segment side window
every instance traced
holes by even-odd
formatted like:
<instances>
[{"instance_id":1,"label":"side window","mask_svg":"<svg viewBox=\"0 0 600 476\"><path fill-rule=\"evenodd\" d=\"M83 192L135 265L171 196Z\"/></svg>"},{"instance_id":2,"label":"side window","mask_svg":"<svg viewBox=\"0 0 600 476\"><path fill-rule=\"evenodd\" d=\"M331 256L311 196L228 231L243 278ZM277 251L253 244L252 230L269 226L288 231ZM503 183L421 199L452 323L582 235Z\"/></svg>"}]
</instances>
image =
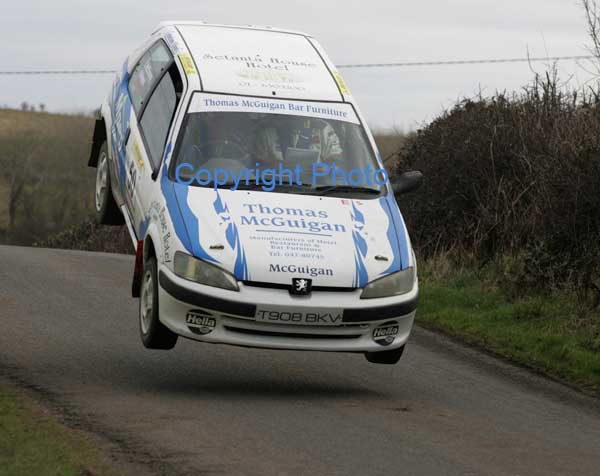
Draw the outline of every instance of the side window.
<instances>
[{"instance_id":1,"label":"side window","mask_svg":"<svg viewBox=\"0 0 600 476\"><path fill-rule=\"evenodd\" d=\"M129 91L134 109L138 117L148 99L148 97L156 83L173 60L172 55L162 41L158 41L144 54L134 69L129 80Z\"/></svg>"},{"instance_id":2,"label":"side window","mask_svg":"<svg viewBox=\"0 0 600 476\"><path fill-rule=\"evenodd\" d=\"M174 115L178 99L178 87L172 76L178 75L174 66L175 71L171 71L163 76L150 98L144 110L140 123L140 127L145 140L148 153L154 170L158 169L160 165L165 144L170 125Z\"/></svg>"}]
</instances>

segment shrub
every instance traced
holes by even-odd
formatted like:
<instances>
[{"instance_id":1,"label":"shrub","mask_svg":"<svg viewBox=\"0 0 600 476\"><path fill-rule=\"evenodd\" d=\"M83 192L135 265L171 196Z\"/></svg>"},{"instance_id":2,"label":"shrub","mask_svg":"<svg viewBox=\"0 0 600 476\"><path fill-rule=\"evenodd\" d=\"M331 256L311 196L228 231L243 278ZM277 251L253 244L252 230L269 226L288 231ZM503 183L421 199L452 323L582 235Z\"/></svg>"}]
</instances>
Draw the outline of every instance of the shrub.
<instances>
[{"instance_id":1,"label":"shrub","mask_svg":"<svg viewBox=\"0 0 600 476\"><path fill-rule=\"evenodd\" d=\"M498 93L492 97L464 100L409 139L404 149L400 151L399 170L422 169L426 179L424 186L415 194L399 198L419 251L426 256L453 249L473 255L482 263L507 255L518 256L522 263L522 278L528 285L578 283L590 288L600 266L600 107L598 93L591 90L583 94L567 90L559 85L556 75L548 74L517 94Z\"/></svg>"},{"instance_id":2,"label":"shrub","mask_svg":"<svg viewBox=\"0 0 600 476\"><path fill-rule=\"evenodd\" d=\"M67 228L61 232L54 235L43 241L35 243L34 246L40 247L83 250L130 254L134 253L131 239L125 226L118 227L98 225L93 220L89 219Z\"/></svg>"}]
</instances>

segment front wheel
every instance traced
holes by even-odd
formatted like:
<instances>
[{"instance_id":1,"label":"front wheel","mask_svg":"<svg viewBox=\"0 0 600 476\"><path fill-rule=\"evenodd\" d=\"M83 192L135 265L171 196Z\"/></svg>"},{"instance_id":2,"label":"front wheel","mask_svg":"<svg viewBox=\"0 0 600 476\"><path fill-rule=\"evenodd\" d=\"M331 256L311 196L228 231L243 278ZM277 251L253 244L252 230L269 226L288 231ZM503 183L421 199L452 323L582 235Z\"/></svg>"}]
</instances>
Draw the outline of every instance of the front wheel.
<instances>
[{"instance_id":1,"label":"front wheel","mask_svg":"<svg viewBox=\"0 0 600 476\"><path fill-rule=\"evenodd\" d=\"M372 363L390 365L396 364L400 359L404 351L405 346L395 349L385 351L373 352L365 352L365 356L368 361Z\"/></svg>"},{"instance_id":2,"label":"front wheel","mask_svg":"<svg viewBox=\"0 0 600 476\"><path fill-rule=\"evenodd\" d=\"M139 304L139 316L140 334L143 345L147 348L152 349L161 349L166 350L171 349L175 346L178 336L170 330L159 321L158 291L157 268L156 258L150 257L144 265L144 272L141 285Z\"/></svg>"},{"instance_id":3,"label":"front wheel","mask_svg":"<svg viewBox=\"0 0 600 476\"><path fill-rule=\"evenodd\" d=\"M96 219L97 223L107 225L124 225L124 218L113 196L111 185L107 147L105 140L100 149L98 158L96 175L95 190L95 203Z\"/></svg>"}]
</instances>

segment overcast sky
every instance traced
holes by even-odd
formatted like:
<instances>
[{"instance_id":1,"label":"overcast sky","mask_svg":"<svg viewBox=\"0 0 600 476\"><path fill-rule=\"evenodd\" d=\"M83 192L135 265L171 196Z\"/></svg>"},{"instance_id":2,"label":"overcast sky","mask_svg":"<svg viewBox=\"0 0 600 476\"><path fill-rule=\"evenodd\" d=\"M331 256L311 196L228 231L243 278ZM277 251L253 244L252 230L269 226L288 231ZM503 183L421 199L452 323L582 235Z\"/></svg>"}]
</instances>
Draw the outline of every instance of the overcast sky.
<instances>
[{"instance_id":1,"label":"overcast sky","mask_svg":"<svg viewBox=\"0 0 600 476\"><path fill-rule=\"evenodd\" d=\"M128 2L123 0L82 1L70 0L4 2L0 19L0 70L61 69L112 69L121 64L125 56L150 33L161 20L202 20L219 23L273 25L304 31L316 37L336 64L408 61L524 57L529 49L531 56L586 55L586 28L579 0L464 0L419 2L383 0L358 1L202 0ZM341 70L371 126L415 129L461 97L474 95L480 88L489 93L499 90L517 90L529 81L533 74L528 64L516 64ZM103 99L112 80L110 75L100 76L0 76L0 104L16 107L24 100L35 104L44 102L49 110L71 111L96 108ZM560 63L563 77L574 75L573 82L586 83L590 76L574 62ZM537 62L536 69L543 73L545 65Z\"/></svg>"}]
</instances>

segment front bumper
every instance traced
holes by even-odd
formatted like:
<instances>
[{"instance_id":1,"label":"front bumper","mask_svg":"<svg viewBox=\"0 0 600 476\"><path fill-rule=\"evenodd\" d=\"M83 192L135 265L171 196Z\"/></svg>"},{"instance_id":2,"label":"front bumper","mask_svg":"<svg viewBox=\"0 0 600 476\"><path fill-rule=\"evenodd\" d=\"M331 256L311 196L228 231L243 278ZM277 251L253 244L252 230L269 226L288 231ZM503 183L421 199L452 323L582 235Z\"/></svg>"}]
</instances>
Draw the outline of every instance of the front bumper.
<instances>
[{"instance_id":1,"label":"front bumper","mask_svg":"<svg viewBox=\"0 0 600 476\"><path fill-rule=\"evenodd\" d=\"M360 290L342 292L332 291L315 291L309 296L293 296L285 289L268 288L245 285L241 283L239 292L210 287L188 281L177 276L164 266L159 273L159 316L162 323L175 333L185 337L207 342L276 349L333 351L342 352L371 352L389 350L403 346L408 339L413 325L418 299L418 284L411 292L401 296L385 298L360 300ZM340 318L334 324L324 325L292 324L288 322L259 321L256 317L257 310L264 306L303 313L315 309L325 313L329 311ZM382 346L381 339L374 340L373 333L375 329L392 323L398 328L395 337ZM198 326L190 326L189 317L190 313L203 321L202 332L198 331Z\"/></svg>"}]
</instances>

